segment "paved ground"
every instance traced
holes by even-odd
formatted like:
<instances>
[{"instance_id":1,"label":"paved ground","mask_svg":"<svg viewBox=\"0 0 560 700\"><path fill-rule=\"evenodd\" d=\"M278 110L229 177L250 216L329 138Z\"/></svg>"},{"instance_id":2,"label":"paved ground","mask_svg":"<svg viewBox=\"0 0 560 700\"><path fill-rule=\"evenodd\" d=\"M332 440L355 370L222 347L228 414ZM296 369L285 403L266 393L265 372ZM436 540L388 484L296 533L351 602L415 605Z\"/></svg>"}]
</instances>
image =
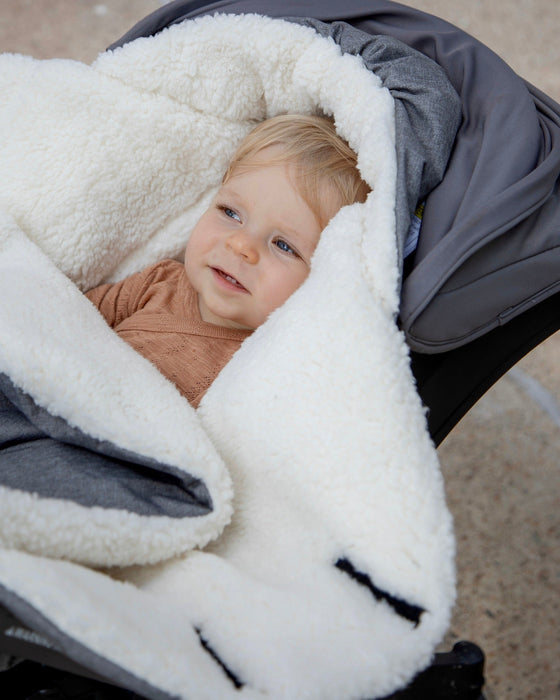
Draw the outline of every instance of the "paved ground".
<instances>
[{"instance_id":1,"label":"paved ground","mask_svg":"<svg viewBox=\"0 0 560 700\"><path fill-rule=\"evenodd\" d=\"M460 637L479 642L486 650L489 695L503 700L550 700L560 697L560 474L560 334L544 343L501 380L475 407L439 448L451 507L455 517L458 546L459 600L447 644ZM156 0L2 0L0 8L0 51L15 51L43 58L68 57L88 61L160 3ZM560 6L557 0L519 0L515 2L476 0L410 0L409 4L448 19L486 42L522 75L560 101Z\"/></svg>"}]
</instances>

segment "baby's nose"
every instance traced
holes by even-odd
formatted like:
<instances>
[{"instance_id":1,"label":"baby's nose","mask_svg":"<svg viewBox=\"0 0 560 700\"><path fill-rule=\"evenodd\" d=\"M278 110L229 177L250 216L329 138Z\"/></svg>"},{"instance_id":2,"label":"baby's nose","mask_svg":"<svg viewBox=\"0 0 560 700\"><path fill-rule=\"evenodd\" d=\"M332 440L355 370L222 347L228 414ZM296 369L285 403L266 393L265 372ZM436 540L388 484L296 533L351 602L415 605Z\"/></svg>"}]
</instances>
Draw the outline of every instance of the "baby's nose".
<instances>
[{"instance_id":1,"label":"baby's nose","mask_svg":"<svg viewBox=\"0 0 560 700\"><path fill-rule=\"evenodd\" d=\"M259 260L259 254L257 245L251 236L251 235L244 231L237 231L227 239L226 244L235 254L241 256L244 260L250 264L256 264Z\"/></svg>"}]
</instances>

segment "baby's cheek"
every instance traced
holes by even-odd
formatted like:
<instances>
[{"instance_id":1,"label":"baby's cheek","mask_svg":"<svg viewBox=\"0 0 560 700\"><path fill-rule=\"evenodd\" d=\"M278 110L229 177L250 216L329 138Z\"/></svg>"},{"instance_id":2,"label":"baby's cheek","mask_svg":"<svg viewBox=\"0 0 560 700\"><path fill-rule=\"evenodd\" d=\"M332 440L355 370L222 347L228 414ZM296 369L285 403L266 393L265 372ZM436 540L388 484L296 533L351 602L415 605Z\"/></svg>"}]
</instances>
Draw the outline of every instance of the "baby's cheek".
<instances>
[{"instance_id":1,"label":"baby's cheek","mask_svg":"<svg viewBox=\"0 0 560 700\"><path fill-rule=\"evenodd\" d=\"M268 308L268 314L285 303L291 296L303 283L309 274L305 273L306 274L293 275L286 279L286 278L281 279L277 285L270 292Z\"/></svg>"}]
</instances>

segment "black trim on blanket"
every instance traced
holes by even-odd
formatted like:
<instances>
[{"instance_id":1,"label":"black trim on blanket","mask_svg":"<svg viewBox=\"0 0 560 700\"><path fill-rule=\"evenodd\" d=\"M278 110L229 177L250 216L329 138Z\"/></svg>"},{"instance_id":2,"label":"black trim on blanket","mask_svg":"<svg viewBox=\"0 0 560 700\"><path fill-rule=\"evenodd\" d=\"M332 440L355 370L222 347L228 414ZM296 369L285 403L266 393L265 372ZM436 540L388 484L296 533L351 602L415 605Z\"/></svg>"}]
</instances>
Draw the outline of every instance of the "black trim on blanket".
<instances>
[{"instance_id":1,"label":"black trim on blanket","mask_svg":"<svg viewBox=\"0 0 560 700\"><path fill-rule=\"evenodd\" d=\"M389 604L398 615L414 623L415 628L419 625L421 615L426 611L422 607L411 604L406 601L393 596L374 585L370 578L367 574L358 571L349 559L345 558L341 558L334 564L337 568L347 574L361 585L368 588L378 601L382 600Z\"/></svg>"},{"instance_id":2,"label":"black trim on blanket","mask_svg":"<svg viewBox=\"0 0 560 700\"><path fill-rule=\"evenodd\" d=\"M210 645L208 641L203 637L202 632L199 628L194 628L196 633L198 636L200 643L203 648L221 668L237 690L243 688L245 684L230 670Z\"/></svg>"}]
</instances>

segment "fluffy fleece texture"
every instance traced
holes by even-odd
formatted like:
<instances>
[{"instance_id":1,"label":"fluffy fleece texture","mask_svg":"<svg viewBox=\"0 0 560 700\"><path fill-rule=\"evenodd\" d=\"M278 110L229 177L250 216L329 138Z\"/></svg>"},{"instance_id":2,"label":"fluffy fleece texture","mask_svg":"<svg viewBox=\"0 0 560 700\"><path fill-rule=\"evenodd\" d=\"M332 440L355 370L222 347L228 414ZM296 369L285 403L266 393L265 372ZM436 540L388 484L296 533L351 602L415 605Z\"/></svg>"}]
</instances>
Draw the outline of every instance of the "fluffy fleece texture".
<instances>
[{"instance_id":1,"label":"fluffy fleece texture","mask_svg":"<svg viewBox=\"0 0 560 700\"><path fill-rule=\"evenodd\" d=\"M93 545L69 506L17 501L11 512L24 535L0 555L0 584L23 600L61 633L67 653L94 667L97 655L155 689L148 697L331 699L380 697L392 692L428 663L447 626L454 597L453 535L437 460L411 373L406 345L396 325L398 278L395 236L395 138L392 97L356 57L341 54L337 46L308 28L257 16L211 16L183 24L101 56L91 67L67 61L41 62L18 56L1 57L0 131L10 135L0 144L0 277L3 338L0 369L45 408L92 435L193 470L208 482L217 511L174 540L173 527L145 531L137 548L129 522L116 523L110 512L95 514L114 534ZM194 411L157 372L116 338L78 291L106 279L115 279L160 258L180 254L189 231L212 194L235 147L254 122L283 112L316 112L334 114L338 130L358 153L362 175L374 188L366 203L342 209L323 232L307 282L245 342ZM74 562L130 565L108 576ZM67 517L76 545L60 544ZM186 547L206 545L206 549L183 554ZM7 504L22 494L3 493ZM45 525L32 525L38 511Z\"/></svg>"}]
</instances>

